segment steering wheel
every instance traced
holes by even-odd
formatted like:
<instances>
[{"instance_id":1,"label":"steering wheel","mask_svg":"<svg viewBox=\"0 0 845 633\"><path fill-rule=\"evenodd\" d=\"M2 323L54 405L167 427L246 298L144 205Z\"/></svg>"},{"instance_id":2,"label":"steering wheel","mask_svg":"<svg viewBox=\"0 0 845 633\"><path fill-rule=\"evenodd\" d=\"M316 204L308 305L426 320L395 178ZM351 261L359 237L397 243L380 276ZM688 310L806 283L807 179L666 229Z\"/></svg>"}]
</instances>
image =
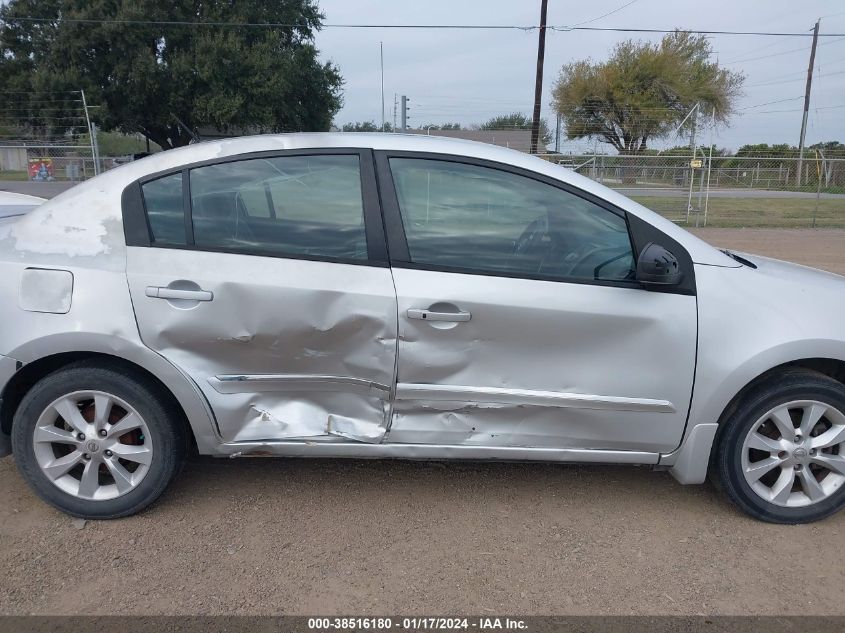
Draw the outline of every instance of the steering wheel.
<instances>
[{"instance_id":1,"label":"steering wheel","mask_svg":"<svg viewBox=\"0 0 845 633\"><path fill-rule=\"evenodd\" d=\"M620 254L620 247L614 246L610 247L604 246L590 248L572 264L568 274L572 276L586 277L598 279L598 274L601 268L630 254L628 251L623 249ZM583 272L589 274L578 274L579 269L586 268ZM606 256L601 257L602 253Z\"/></svg>"},{"instance_id":2,"label":"steering wheel","mask_svg":"<svg viewBox=\"0 0 845 633\"><path fill-rule=\"evenodd\" d=\"M514 243L512 255L524 255L532 253L541 242L547 231L547 218L544 216L539 216L528 225Z\"/></svg>"}]
</instances>

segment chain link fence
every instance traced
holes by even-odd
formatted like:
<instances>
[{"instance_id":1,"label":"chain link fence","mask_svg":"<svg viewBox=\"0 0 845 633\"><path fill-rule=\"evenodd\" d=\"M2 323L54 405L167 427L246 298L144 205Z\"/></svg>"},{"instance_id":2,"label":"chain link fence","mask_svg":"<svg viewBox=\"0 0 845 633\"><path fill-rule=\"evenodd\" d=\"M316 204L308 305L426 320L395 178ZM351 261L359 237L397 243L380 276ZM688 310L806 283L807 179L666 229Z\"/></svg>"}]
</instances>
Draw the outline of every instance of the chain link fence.
<instances>
[{"instance_id":1,"label":"chain link fence","mask_svg":"<svg viewBox=\"0 0 845 633\"><path fill-rule=\"evenodd\" d=\"M0 180L13 181L27 180L37 182L66 181L79 182L95 175L93 152L90 145L20 144L22 145L0 145Z\"/></svg>"},{"instance_id":2,"label":"chain link fence","mask_svg":"<svg viewBox=\"0 0 845 633\"><path fill-rule=\"evenodd\" d=\"M845 157L832 157L811 149L806 152L803 160L795 156L744 155L736 156L690 154L624 156L603 154L542 154L544 158L612 188L676 222L693 226L754 227L828 227L845 228ZM91 145L0 144L0 181L8 180L42 182L60 181L77 182L131 160L131 156L97 157L97 170Z\"/></svg>"},{"instance_id":3,"label":"chain link fence","mask_svg":"<svg viewBox=\"0 0 845 633\"><path fill-rule=\"evenodd\" d=\"M808 150L803 158L774 156L709 156L700 154L623 156L599 154L564 155L547 153L543 157L614 189L674 221L682 224L736 227L845 227L845 157L826 157L822 152Z\"/></svg>"}]
</instances>

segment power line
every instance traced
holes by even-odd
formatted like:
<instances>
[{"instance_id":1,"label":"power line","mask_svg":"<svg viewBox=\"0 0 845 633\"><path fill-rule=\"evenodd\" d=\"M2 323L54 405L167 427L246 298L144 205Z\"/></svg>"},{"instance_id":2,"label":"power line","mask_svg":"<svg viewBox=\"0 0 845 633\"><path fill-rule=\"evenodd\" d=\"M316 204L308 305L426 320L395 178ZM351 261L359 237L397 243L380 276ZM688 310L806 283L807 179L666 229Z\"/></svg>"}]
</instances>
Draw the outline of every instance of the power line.
<instances>
[{"instance_id":1,"label":"power line","mask_svg":"<svg viewBox=\"0 0 845 633\"><path fill-rule=\"evenodd\" d=\"M756 46L741 53L738 53L739 56L747 55L771 48L780 44L784 42L787 38L780 38L773 41L767 43L762 46ZM723 63L727 64L733 63L737 60L731 60Z\"/></svg>"},{"instance_id":2,"label":"power line","mask_svg":"<svg viewBox=\"0 0 845 633\"><path fill-rule=\"evenodd\" d=\"M782 109L780 110L759 111L754 114L784 113L803 112L803 109ZM810 108L814 111L820 110L837 109L845 107L845 103L841 105L829 106L825 106Z\"/></svg>"},{"instance_id":3,"label":"power line","mask_svg":"<svg viewBox=\"0 0 845 633\"><path fill-rule=\"evenodd\" d=\"M631 0L623 5L611 11L592 19L588 20L572 25L572 27L580 26L594 22L609 16L618 12L637 2L639 0Z\"/></svg>"},{"instance_id":4,"label":"power line","mask_svg":"<svg viewBox=\"0 0 845 633\"><path fill-rule=\"evenodd\" d=\"M800 81L805 82L805 77L800 77L795 79L783 80L766 82L746 85L746 88L767 86L776 85L787 83L794 83ZM819 77L828 77L838 75L845 74L845 71L838 71L831 73L819 73ZM805 74L803 70L801 74Z\"/></svg>"},{"instance_id":5,"label":"power line","mask_svg":"<svg viewBox=\"0 0 845 633\"><path fill-rule=\"evenodd\" d=\"M730 65L738 63L754 61L760 60L791 53L794 52L807 51L802 47L800 48L792 49L785 51L750 58L731 60L733 61L724 62L724 65ZM818 44L822 46L839 42L845 41L845 37L840 39L833 40ZM760 48L755 50L761 50ZM822 34L819 35L821 38Z\"/></svg>"},{"instance_id":6,"label":"power line","mask_svg":"<svg viewBox=\"0 0 845 633\"><path fill-rule=\"evenodd\" d=\"M778 56L806 50L804 47L784 51L761 56L736 60L728 62L725 62L725 65L730 65L747 62L760 60Z\"/></svg>"},{"instance_id":7,"label":"power line","mask_svg":"<svg viewBox=\"0 0 845 633\"><path fill-rule=\"evenodd\" d=\"M764 103L748 106L738 109L741 110L746 110L764 106L769 105L786 102L802 99L804 98L803 95L792 98L782 99L781 100L771 101Z\"/></svg>"},{"instance_id":8,"label":"power line","mask_svg":"<svg viewBox=\"0 0 845 633\"><path fill-rule=\"evenodd\" d=\"M270 22L260 23L245 22L136 20L71 18L43 18L27 16L5 18L7 22L20 21L26 22L84 24L103 24L165 26L247 28L300 28L303 24ZM771 36L784 37L813 37L811 32L728 31L722 30L675 29L576 26L562 25L545 27L549 30L560 31L602 31L648 33L676 33L674 32L714 35ZM470 24L411 24L323 23L318 28L359 29L437 29L460 30L509 30L534 31L540 29L538 25ZM818 37L845 37L845 33L824 33Z\"/></svg>"},{"instance_id":9,"label":"power line","mask_svg":"<svg viewBox=\"0 0 845 633\"><path fill-rule=\"evenodd\" d=\"M80 92L77 90L67 90L65 91L0 91L0 94L25 94L29 95L36 94L77 94Z\"/></svg>"}]
</instances>

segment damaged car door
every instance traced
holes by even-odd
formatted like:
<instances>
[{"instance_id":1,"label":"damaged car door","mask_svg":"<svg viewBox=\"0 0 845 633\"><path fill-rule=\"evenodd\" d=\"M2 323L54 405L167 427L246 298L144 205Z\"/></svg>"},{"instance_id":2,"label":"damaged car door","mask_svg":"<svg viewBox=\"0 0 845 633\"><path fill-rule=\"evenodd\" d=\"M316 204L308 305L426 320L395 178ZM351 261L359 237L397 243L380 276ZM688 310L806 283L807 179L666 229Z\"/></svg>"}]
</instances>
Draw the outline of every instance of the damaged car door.
<instances>
[{"instance_id":1,"label":"damaged car door","mask_svg":"<svg viewBox=\"0 0 845 633\"><path fill-rule=\"evenodd\" d=\"M376 154L399 309L399 337L396 397L390 442L507 447L532 447L589 451L591 461L656 460L656 453L677 448L682 436L693 385L697 329L694 275L691 259L675 241L646 226L641 238L629 229L629 218L610 204L539 174L483 161L396 152ZM635 254L644 240L662 240L682 262L684 283L666 291L651 291L635 280Z\"/></svg>"},{"instance_id":2,"label":"damaged car door","mask_svg":"<svg viewBox=\"0 0 845 633\"><path fill-rule=\"evenodd\" d=\"M205 163L143 179L124 193L124 213L142 205L149 234L127 228L128 255L127 276L142 341L188 373L205 395L216 416L220 437L227 442L306 438L326 442L340 437L363 442L379 442L385 433L396 358L396 299L386 253L370 152L366 150L328 150L239 157Z\"/></svg>"}]
</instances>

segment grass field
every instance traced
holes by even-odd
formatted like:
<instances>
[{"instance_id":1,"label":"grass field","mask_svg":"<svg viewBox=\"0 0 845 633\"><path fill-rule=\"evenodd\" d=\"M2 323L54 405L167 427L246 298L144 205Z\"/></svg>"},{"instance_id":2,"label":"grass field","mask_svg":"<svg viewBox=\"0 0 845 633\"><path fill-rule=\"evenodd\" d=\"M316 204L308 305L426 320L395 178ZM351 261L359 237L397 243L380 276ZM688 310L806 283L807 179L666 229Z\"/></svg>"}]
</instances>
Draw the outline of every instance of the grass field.
<instances>
[{"instance_id":1,"label":"grass field","mask_svg":"<svg viewBox=\"0 0 845 633\"><path fill-rule=\"evenodd\" d=\"M808 228L813 227L813 217L815 213L817 228L845 228L845 199L824 199L817 201L813 199L786 198L710 198L708 205L707 226L727 227ZM634 200L674 221L681 221L685 219L686 198L645 197L633 196ZM690 215L690 224L695 224L695 214ZM703 224L703 216L699 219Z\"/></svg>"},{"instance_id":2,"label":"grass field","mask_svg":"<svg viewBox=\"0 0 845 633\"><path fill-rule=\"evenodd\" d=\"M0 181L23 181L28 180L28 176L27 171L23 170L18 171L16 170L0 170Z\"/></svg>"}]
</instances>

